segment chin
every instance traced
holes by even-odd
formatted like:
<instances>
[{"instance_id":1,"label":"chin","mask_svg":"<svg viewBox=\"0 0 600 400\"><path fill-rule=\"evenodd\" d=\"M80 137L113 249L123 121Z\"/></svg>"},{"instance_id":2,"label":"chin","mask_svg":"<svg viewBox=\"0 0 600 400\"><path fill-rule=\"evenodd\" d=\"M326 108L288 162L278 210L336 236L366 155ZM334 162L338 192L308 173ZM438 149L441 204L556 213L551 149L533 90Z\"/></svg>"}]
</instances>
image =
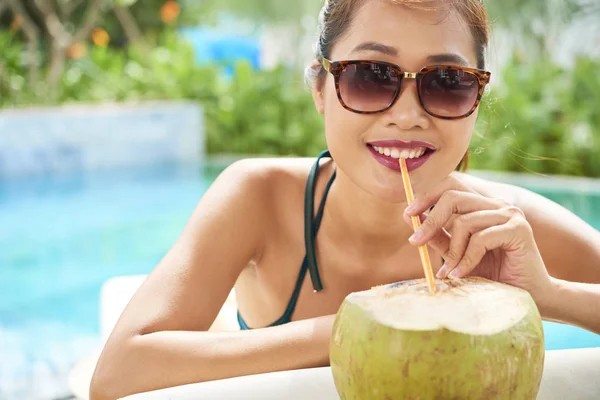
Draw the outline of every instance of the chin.
<instances>
[{"instance_id":1,"label":"chin","mask_svg":"<svg viewBox=\"0 0 600 400\"><path fill-rule=\"evenodd\" d=\"M362 179L362 189L381 202L393 204L406 203L407 199L406 194L401 175L397 173L374 174ZM382 175L388 175L386 176L380 176Z\"/></svg>"}]
</instances>

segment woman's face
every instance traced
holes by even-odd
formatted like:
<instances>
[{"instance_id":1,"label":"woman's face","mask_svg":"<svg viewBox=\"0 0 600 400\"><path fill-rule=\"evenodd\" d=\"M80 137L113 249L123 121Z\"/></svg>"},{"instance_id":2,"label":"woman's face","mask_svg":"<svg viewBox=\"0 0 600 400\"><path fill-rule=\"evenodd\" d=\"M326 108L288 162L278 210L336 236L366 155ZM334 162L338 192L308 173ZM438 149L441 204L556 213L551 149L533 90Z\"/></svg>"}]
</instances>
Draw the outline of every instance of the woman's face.
<instances>
[{"instance_id":1,"label":"woman's face","mask_svg":"<svg viewBox=\"0 0 600 400\"><path fill-rule=\"evenodd\" d=\"M415 193L423 192L438 183L455 169L467 150L477 116L477 111L465 119L445 120L430 116L420 104L414 79L404 79L399 97L394 106L382 113L367 115L354 113L343 108L337 97L333 75L328 73L321 85L316 85L313 93L317 108L324 116L327 145L338 167L338 173L343 175L359 188L384 201L402 202L406 200L401 173L380 156L381 147L390 147L388 143L375 150L373 144L380 141L397 140L404 142L423 141L435 149L421 166L409 172ZM329 60L334 61L358 59L384 61L396 64L404 71L417 72L426 66L443 64L476 67L476 55L473 37L467 24L457 14L417 10L412 10L385 0L369 0L356 12L354 20L344 36L335 45Z\"/></svg>"}]
</instances>

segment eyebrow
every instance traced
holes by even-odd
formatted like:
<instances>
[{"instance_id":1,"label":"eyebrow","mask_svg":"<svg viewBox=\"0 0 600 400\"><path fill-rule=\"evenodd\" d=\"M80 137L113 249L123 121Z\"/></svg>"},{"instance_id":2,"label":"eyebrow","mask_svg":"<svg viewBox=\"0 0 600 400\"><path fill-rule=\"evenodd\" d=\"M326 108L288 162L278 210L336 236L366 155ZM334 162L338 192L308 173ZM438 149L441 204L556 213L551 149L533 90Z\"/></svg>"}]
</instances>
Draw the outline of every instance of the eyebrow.
<instances>
[{"instance_id":1,"label":"eyebrow","mask_svg":"<svg viewBox=\"0 0 600 400\"><path fill-rule=\"evenodd\" d=\"M459 64L463 66L468 66L469 64L467 60L463 56L453 53L446 53L442 54L431 55L427 58L428 62L435 63L454 63Z\"/></svg>"},{"instance_id":2,"label":"eyebrow","mask_svg":"<svg viewBox=\"0 0 600 400\"><path fill-rule=\"evenodd\" d=\"M379 43L375 42L364 42L355 47L351 52L355 52L372 51L382 53L387 55L394 56L398 55L398 52L396 48Z\"/></svg>"},{"instance_id":3,"label":"eyebrow","mask_svg":"<svg viewBox=\"0 0 600 400\"><path fill-rule=\"evenodd\" d=\"M394 47L375 42L364 42L355 47L351 52L361 52L370 51L392 56L398 56L398 50ZM461 55L454 53L445 53L441 54L438 54L427 56L427 63L453 63L465 66L469 65L468 61Z\"/></svg>"}]
</instances>

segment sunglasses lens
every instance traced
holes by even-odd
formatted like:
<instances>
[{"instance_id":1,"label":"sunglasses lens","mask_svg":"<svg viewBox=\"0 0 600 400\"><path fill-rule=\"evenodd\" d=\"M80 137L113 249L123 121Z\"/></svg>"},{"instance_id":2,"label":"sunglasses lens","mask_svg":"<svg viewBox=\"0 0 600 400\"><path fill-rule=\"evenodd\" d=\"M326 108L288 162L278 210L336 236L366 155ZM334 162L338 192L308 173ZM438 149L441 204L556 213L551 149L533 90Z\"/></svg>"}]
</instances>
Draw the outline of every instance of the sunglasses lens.
<instances>
[{"instance_id":1,"label":"sunglasses lens","mask_svg":"<svg viewBox=\"0 0 600 400\"><path fill-rule=\"evenodd\" d=\"M384 110L390 105L399 90L400 82L400 78L396 71L388 65L376 63L366 63L353 64L346 66L339 76L339 84L340 94L345 105L354 110L362 112L372 112Z\"/></svg>"},{"instance_id":2,"label":"sunglasses lens","mask_svg":"<svg viewBox=\"0 0 600 400\"><path fill-rule=\"evenodd\" d=\"M479 89L479 83L477 77L471 73L458 70L445 69L435 70L424 75L420 83L420 94L424 106L429 112L439 116L448 117L459 117L469 113L475 104L478 97Z\"/></svg>"}]
</instances>

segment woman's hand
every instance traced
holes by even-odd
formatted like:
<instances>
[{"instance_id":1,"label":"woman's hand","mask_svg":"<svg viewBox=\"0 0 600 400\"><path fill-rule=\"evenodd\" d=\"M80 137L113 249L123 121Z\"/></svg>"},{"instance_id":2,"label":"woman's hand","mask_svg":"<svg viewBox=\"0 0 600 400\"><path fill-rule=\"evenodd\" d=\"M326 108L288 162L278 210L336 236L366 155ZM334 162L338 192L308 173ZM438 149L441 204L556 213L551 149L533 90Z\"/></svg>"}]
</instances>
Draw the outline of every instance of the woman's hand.
<instances>
[{"instance_id":1,"label":"woman's hand","mask_svg":"<svg viewBox=\"0 0 600 400\"><path fill-rule=\"evenodd\" d=\"M442 254L445 262L437 274L438 278L454 277L458 278L470 275L478 276L519 287L528 291L537 303L550 293L552 286L551 279L546 269L534 239L532 229L521 210L505 200L483 196L465 185L455 177L451 175L431 192L416 196L414 203L405 210L405 221L410 224L410 217L420 215L423 221L422 225L408 241L415 246L427 244ZM451 234L443 228L452 220ZM435 206L428 215L422 214L433 206Z\"/></svg>"}]
</instances>

